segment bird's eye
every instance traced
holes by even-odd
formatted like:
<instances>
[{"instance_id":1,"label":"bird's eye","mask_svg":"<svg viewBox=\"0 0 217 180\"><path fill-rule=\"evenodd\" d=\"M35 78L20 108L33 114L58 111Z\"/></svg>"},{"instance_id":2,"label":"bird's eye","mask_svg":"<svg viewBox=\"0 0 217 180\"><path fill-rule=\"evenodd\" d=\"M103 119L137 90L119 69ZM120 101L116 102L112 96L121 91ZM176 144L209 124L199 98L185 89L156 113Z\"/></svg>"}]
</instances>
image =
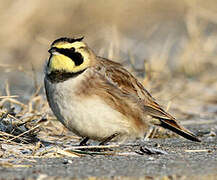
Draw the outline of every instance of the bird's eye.
<instances>
[{"instance_id":1,"label":"bird's eye","mask_svg":"<svg viewBox=\"0 0 217 180\"><path fill-rule=\"evenodd\" d=\"M75 52L75 48L73 47L71 47L70 50L74 52Z\"/></svg>"}]
</instances>

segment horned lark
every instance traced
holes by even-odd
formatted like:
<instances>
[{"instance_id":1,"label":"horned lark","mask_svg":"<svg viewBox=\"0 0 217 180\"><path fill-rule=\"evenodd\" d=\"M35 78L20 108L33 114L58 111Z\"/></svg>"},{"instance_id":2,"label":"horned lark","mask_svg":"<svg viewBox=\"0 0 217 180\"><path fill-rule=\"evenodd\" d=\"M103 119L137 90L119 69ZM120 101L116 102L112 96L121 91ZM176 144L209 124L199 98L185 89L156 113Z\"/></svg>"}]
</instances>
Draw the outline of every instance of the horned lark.
<instances>
[{"instance_id":1,"label":"horned lark","mask_svg":"<svg viewBox=\"0 0 217 180\"><path fill-rule=\"evenodd\" d=\"M86 143L89 138L95 140L101 141L103 143L112 140L124 140L129 137L131 138L144 137L144 133L148 131L149 124L152 123L170 130L190 140L196 141L200 141L197 137L178 123L176 119L162 109L140 82L120 64L98 56L83 42L83 38L72 39L70 38L61 38L54 41L49 50L50 56L45 68L45 77L44 81L47 99L54 114L62 124L77 135L85 138L82 143Z\"/></svg>"}]
</instances>

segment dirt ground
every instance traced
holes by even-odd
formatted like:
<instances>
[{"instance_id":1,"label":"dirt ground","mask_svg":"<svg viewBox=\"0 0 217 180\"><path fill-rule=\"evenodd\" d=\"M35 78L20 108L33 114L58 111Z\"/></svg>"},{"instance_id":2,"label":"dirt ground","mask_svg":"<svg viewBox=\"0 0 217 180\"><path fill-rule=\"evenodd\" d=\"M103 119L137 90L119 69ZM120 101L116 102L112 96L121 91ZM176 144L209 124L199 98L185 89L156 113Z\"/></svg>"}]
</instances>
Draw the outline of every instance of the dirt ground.
<instances>
[{"instance_id":1,"label":"dirt ground","mask_svg":"<svg viewBox=\"0 0 217 180\"><path fill-rule=\"evenodd\" d=\"M79 157L46 158L14 159L14 162L31 167L17 167L13 168L7 167L0 167L0 179L68 179L72 178L81 179L95 179L99 178L112 179L120 179L128 177L128 179L217 179L217 138L208 133L212 128L212 133L217 133L217 129L216 122L204 125L187 126L192 130L199 129L201 134L206 134L201 138L203 142L199 143L192 142L184 139L178 138L156 139L152 139L147 142L137 141L138 146L130 147L121 147L122 155L90 155ZM143 147L156 148L162 151L162 154L139 154L141 145Z\"/></svg>"}]
</instances>

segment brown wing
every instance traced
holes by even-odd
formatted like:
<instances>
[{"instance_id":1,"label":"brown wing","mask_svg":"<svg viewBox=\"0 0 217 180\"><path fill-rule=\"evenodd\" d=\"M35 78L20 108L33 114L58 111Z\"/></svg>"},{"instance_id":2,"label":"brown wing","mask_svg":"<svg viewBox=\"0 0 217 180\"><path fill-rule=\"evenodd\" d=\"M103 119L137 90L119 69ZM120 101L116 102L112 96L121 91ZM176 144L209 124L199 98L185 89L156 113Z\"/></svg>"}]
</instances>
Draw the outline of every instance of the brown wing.
<instances>
[{"instance_id":1,"label":"brown wing","mask_svg":"<svg viewBox=\"0 0 217 180\"><path fill-rule=\"evenodd\" d=\"M162 109L159 104L156 103L155 100L150 94L136 78L119 64L117 64L111 61L105 59L101 59L99 60L103 63L100 64L105 67L104 68L103 72L107 81L121 91L121 93L126 94L138 100L135 100L142 103L142 105L143 111L148 115L152 116L152 117L160 120L160 126L161 126L170 130L188 139L195 141L200 141L196 136L186 129L179 124L176 119Z\"/></svg>"},{"instance_id":2,"label":"brown wing","mask_svg":"<svg viewBox=\"0 0 217 180\"><path fill-rule=\"evenodd\" d=\"M104 66L105 70L103 73L105 73L105 77L107 81L115 86L119 89L122 93L130 95L139 100L142 101L146 112L148 112L149 115L167 119L173 119L173 117L164 111L160 106L160 105L155 102L155 100L150 94L136 78L119 64L117 65L118 64L113 65L113 62L105 59L103 59L103 63L101 64L105 65L106 63L106 66Z\"/></svg>"}]
</instances>

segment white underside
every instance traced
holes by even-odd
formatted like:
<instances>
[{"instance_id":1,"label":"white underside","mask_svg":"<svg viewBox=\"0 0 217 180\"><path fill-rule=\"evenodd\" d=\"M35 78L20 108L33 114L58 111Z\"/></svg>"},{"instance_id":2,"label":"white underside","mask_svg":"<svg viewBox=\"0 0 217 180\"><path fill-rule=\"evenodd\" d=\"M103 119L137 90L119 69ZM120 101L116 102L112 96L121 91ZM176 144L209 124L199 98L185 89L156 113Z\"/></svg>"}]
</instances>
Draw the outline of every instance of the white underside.
<instances>
[{"instance_id":1,"label":"white underside","mask_svg":"<svg viewBox=\"0 0 217 180\"><path fill-rule=\"evenodd\" d=\"M54 113L61 122L74 133L80 136L87 137L98 140L104 139L116 133L120 133L122 135L128 135L136 132L130 132L133 130L132 125L123 115L106 104L100 97L96 96L86 97L75 96L75 91L80 78L80 76L75 79L70 79L66 81L60 83L52 84L45 79L45 86L47 90L49 89L48 99L51 108ZM50 84L48 87L48 83Z\"/></svg>"}]
</instances>

